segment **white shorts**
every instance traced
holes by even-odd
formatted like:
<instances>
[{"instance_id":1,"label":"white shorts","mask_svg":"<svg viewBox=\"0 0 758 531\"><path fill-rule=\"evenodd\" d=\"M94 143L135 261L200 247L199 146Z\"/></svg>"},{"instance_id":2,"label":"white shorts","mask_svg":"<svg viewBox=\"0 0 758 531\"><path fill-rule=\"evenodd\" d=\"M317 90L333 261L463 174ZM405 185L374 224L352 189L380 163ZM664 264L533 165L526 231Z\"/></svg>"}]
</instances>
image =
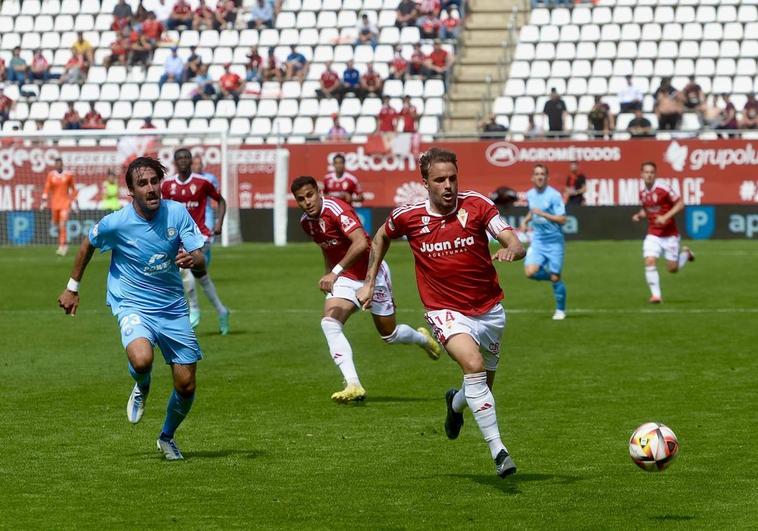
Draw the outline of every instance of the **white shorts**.
<instances>
[{"instance_id":1,"label":"white shorts","mask_svg":"<svg viewBox=\"0 0 758 531\"><path fill-rule=\"evenodd\" d=\"M643 258L652 257L659 258L662 254L667 261L677 261L679 256L679 252L680 236L659 237L654 235L648 234L645 238L643 244Z\"/></svg>"},{"instance_id":2,"label":"white shorts","mask_svg":"<svg viewBox=\"0 0 758 531\"><path fill-rule=\"evenodd\" d=\"M436 310L430 311L425 314L426 319L439 342L444 346L452 336L459 334L466 334L472 337L478 345L483 356L485 369L489 371L496 370L499 359L500 346L506 323L506 316L502 305L498 303L485 314L473 317L464 315L454 310Z\"/></svg>"},{"instance_id":3,"label":"white shorts","mask_svg":"<svg viewBox=\"0 0 758 531\"><path fill-rule=\"evenodd\" d=\"M383 261L378 271L370 310L372 314L380 316L389 316L395 314L395 308L392 291L391 276L388 265ZM350 301L359 308L361 307L356 295L358 290L365 284L363 282L340 276L335 282L331 293L326 295L326 299L335 298L342 298Z\"/></svg>"}]
</instances>

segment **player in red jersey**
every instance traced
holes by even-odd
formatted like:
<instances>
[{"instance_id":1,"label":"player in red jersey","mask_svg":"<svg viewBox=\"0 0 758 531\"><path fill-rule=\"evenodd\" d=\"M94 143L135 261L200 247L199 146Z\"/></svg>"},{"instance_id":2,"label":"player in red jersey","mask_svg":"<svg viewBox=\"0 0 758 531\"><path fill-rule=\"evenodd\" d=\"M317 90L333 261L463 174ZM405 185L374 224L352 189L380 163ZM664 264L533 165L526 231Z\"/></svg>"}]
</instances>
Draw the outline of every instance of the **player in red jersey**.
<instances>
[{"instance_id":1,"label":"player in red jersey","mask_svg":"<svg viewBox=\"0 0 758 531\"><path fill-rule=\"evenodd\" d=\"M358 178L354 175L345 171L345 157L341 154L336 154L332 160L332 164L334 171L327 173L324 178L324 195L330 198L340 199L354 206L359 205L363 200L363 193Z\"/></svg>"},{"instance_id":2,"label":"player in red jersey","mask_svg":"<svg viewBox=\"0 0 758 531\"><path fill-rule=\"evenodd\" d=\"M214 284L207 271L210 261L210 248L212 236L221 234L226 208L226 201L210 180L200 174L192 172L192 154L187 148L179 148L173 156L178 174L164 180L161 187L161 193L164 198L184 203L205 239L205 243L202 250L206 258L206 267L203 271L182 270L182 278L190 309L190 320L193 328L198 326L200 319L200 312L195 285L195 278L199 282L208 298L218 313L220 333L226 336L229 332L229 311L219 298ZM217 216L213 230L209 229L206 224L206 208L209 197L218 203Z\"/></svg>"},{"instance_id":3,"label":"player in red jersey","mask_svg":"<svg viewBox=\"0 0 758 531\"><path fill-rule=\"evenodd\" d=\"M41 209L50 208L52 223L58 227L58 247L55 254L63 257L68 251L66 227L72 205L75 205L77 195L72 172L63 170L63 161L59 156L55 161L55 169L48 172L42 196Z\"/></svg>"},{"instance_id":4,"label":"player in red jersey","mask_svg":"<svg viewBox=\"0 0 758 531\"><path fill-rule=\"evenodd\" d=\"M324 198L320 193L316 182L312 177L302 176L292 181L291 190L303 213L300 222L303 229L321 249L324 257L325 273L319 281L319 287L326 295L321 326L329 347L330 355L344 377L346 385L344 390L334 393L331 399L342 403L364 399L366 393L360 382L354 364L351 346L343 332L344 323L360 306L355 294L363 285L368 263L371 241L355 212L347 203L337 199ZM432 359L438 359L443 350L424 327L416 330L405 324L397 324L389 268L383 261L377 268L373 297L365 306L371 309L375 326L384 341L391 344L399 343L416 344L423 348Z\"/></svg>"},{"instance_id":5,"label":"player in red jersey","mask_svg":"<svg viewBox=\"0 0 758 531\"><path fill-rule=\"evenodd\" d=\"M509 262L523 259L526 253L513 230L500 216L494 204L485 196L473 191L458 192L458 168L455 152L433 147L419 158L419 164L424 184L429 194L428 200L395 209L374 237L365 286L358 294L359 300L366 305L371 298L380 264L390 245L390 240L406 236L414 256L419 293L426 312L426 318L436 336L464 372L462 390L451 389L446 393L447 413L444 430L450 439L456 439L463 424L463 411L468 404L495 460L497 474L502 477L515 473L516 467L501 439L497 423L492 387L499 358L500 345L505 325L505 313L499 301L504 298L492 260ZM491 256L489 249L489 236L498 240L502 248Z\"/></svg>"},{"instance_id":6,"label":"player in red jersey","mask_svg":"<svg viewBox=\"0 0 758 531\"><path fill-rule=\"evenodd\" d=\"M641 210L635 214L632 219L637 222L644 218L648 218L648 231L643 244L643 255L645 263L645 276L651 292L650 303L656 304L662 302L659 275L657 268L657 260L662 254L666 260L667 270L671 273L675 273L686 265L690 261L694 261L694 255L690 249L685 246L680 250L680 237L674 217L685 208L683 199L663 181L656 179L657 166L652 162L643 162L641 166L641 178L644 183L644 187L640 192Z\"/></svg>"}]
</instances>

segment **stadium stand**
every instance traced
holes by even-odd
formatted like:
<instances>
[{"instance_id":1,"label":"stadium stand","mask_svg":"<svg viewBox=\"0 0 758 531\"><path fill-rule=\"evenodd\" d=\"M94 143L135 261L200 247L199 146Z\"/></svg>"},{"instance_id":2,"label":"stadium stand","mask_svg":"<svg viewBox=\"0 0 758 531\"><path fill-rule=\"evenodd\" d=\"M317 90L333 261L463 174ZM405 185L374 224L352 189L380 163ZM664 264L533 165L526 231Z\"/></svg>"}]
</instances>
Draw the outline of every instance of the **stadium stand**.
<instances>
[{"instance_id":1,"label":"stadium stand","mask_svg":"<svg viewBox=\"0 0 758 531\"><path fill-rule=\"evenodd\" d=\"M445 79L388 79L396 45L407 60L411 57L414 43L421 42L424 54L433 52L433 40L420 40L420 27L413 26L396 27L396 10L401 0L286 0L274 4L279 11L270 28L247 29L255 1L243 0L234 24L220 24L218 28L166 30L147 65L120 64L118 53L119 32L114 30L116 0L3 0L0 4L0 60L8 69L17 46L25 63L30 64L35 50L40 49L50 65L51 74L59 77L75 66L71 51L79 31L92 46L92 63L79 83L63 82L52 79L36 82L2 79L5 96L16 103L2 122L2 130L36 130L59 131L69 101L83 118L93 104L106 122L106 129L139 128L149 116L156 127L225 127L240 142L259 143L283 140L298 142L325 137L337 112L342 116L341 123L356 142L362 142L376 130L376 112L381 104L379 98L371 97L361 101L354 97L317 99L320 77L328 61L340 76L349 60L362 74L370 63L385 81L384 93L391 95L391 104L400 111L403 96L410 96L420 116L418 132L428 137L437 133L445 107ZM293 45L306 59L309 66L303 81L248 81L238 102L231 99L202 99L192 102L198 85L190 79L158 85L173 47L185 63L194 52L208 67L208 80L218 82L226 65L244 80L252 46L265 58L270 48L279 63L285 63ZM371 43L355 45L359 22L363 13L378 30L375 48ZM144 10L166 14L166 7L157 0L143 0ZM441 45L454 54L455 41L451 39ZM126 2L136 14L140 2L131 0ZM217 0L206 0L206 6L215 11ZM189 2L194 10L199 4L198 0ZM115 53L115 61L107 68L108 61ZM165 0L170 8L175 0ZM443 21L449 12L441 12Z\"/></svg>"}]
</instances>

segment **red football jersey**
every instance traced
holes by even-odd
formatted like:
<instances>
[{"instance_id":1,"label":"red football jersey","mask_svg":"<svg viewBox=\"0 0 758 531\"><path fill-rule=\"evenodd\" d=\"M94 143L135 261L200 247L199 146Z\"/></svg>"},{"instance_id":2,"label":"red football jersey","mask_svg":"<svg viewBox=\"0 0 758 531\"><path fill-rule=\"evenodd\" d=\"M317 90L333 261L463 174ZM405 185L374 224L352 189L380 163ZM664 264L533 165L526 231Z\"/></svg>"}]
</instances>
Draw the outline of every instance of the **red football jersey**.
<instances>
[{"instance_id":1,"label":"red football jersey","mask_svg":"<svg viewBox=\"0 0 758 531\"><path fill-rule=\"evenodd\" d=\"M502 231L512 229L500 216L493 202L476 191L459 192L456 207L451 213L444 216L431 212L428 201L396 208L385 223L385 230L390 238L406 236L414 256L418 289L424 307L428 310L451 309L470 316L483 315L503 298L497 274L491 260L488 233L494 237Z\"/></svg>"},{"instance_id":2,"label":"red football jersey","mask_svg":"<svg viewBox=\"0 0 758 531\"><path fill-rule=\"evenodd\" d=\"M327 196L331 196L339 192L347 192L352 196L362 193L361 187L357 177L345 171L340 178L333 172L329 172L324 178L324 194Z\"/></svg>"},{"instance_id":3,"label":"red football jersey","mask_svg":"<svg viewBox=\"0 0 758 531\"><path fill-rule=\"evenodd\" d=\"M416 132L416 120L418 115L415 106L411 105L410 106L402 108L399 114L403 121L403 132L410 133Z\"/></svg>"},{"instance_id":4,"label":"red football jersey","mask_svg":"<svg viewBox=\"0 0 758 531\"><path fill-rule=\"evenodd\" d=\"M668 222L663 225L658 225L654 222L657 217L665 214L671 210L674 205L679 201L680 196L663 181L658 178L649 191L644 185L640 193L640 200L648 218L648 234L662 237L675 236L679 235L675 220L673 216Z\"/></svg>"},{"instance_id":5,"label":"red football jersey","mask_svg":"<svg viewBox=\"0 0 758 531\"><path fill-rule=\"evenodd\" d=\"M324 198L321 212L317 218L310 218L304 213L300 221L303 230L324 250L329 267L332 268L342 260L351 244L348 236L356 230L360 230L369 242L369 246L363 255L351 266L343 270L341 276L362 282L366 276L370 251L370 237L363 227L357 215L351 206L345 202L338 199Z\"/></svg>"},{"instance_id":6,"label":"red football jersey","mask_svg":"<svg viewBox=\"0 0 758 531\"><path fill-rule=\"evenodd\" d=\"M391 132L395 131L396 127L396 122L398 114L396 110L392 106L386 105L388 106L382 106L378 114L379 126L379 132Z\"/></svg>"},{"instance_id":7,"label":"red football jersey","mask_svg":"<svg viewBox=\"0 0 758 531\"><path fill-rule=\"evenodd\" d=\"M186 181L181 181L177 175L168 178L163 181L161 188L162 198L173 200L184 204L203 235L207 240L212 234L212 230L207 227L205 222L206 206L209 197L217 201L221 200L221 195L211 181L196 173L192 173Z\"/></svg>"}]
</instances>

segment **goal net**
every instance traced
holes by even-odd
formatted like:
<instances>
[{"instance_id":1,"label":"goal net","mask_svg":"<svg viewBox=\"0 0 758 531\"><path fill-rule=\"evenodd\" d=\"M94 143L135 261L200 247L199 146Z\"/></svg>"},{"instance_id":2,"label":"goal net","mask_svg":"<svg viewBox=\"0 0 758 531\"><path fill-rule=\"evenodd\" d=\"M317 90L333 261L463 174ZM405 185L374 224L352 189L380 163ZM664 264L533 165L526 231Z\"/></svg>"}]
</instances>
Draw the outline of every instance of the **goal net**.
<instances>
[{"instance_id":1,"label":"goal net","mask_svg":"<svg viewBox=\"0 0 758 531\"><path fill-rule=\"evenodd\" d=\"M227 210L220 242L223 246L241 242L238 174L234 154L230 149L225 131L191 130L180 132L156 129L144 129L135 131L90 130L28 133L12 131L0 133L0 245L50 245L58 243L58 225L52 222L51 204L42 202L47 173L55 169L55 160L61 158L64 172L72 173L75 189L76 203L72 206L66 226L68 243L75 245L103 215L128 203L130 199L124 179L124 170L131 160L142 155L157 157L168 170L168 176L176 173L172 154L182 146L202 158L204 172L214 176L227 203ZM110 180L117 185L108 184L109 173L116 176Z\"/></svg>"}]
</instances>

